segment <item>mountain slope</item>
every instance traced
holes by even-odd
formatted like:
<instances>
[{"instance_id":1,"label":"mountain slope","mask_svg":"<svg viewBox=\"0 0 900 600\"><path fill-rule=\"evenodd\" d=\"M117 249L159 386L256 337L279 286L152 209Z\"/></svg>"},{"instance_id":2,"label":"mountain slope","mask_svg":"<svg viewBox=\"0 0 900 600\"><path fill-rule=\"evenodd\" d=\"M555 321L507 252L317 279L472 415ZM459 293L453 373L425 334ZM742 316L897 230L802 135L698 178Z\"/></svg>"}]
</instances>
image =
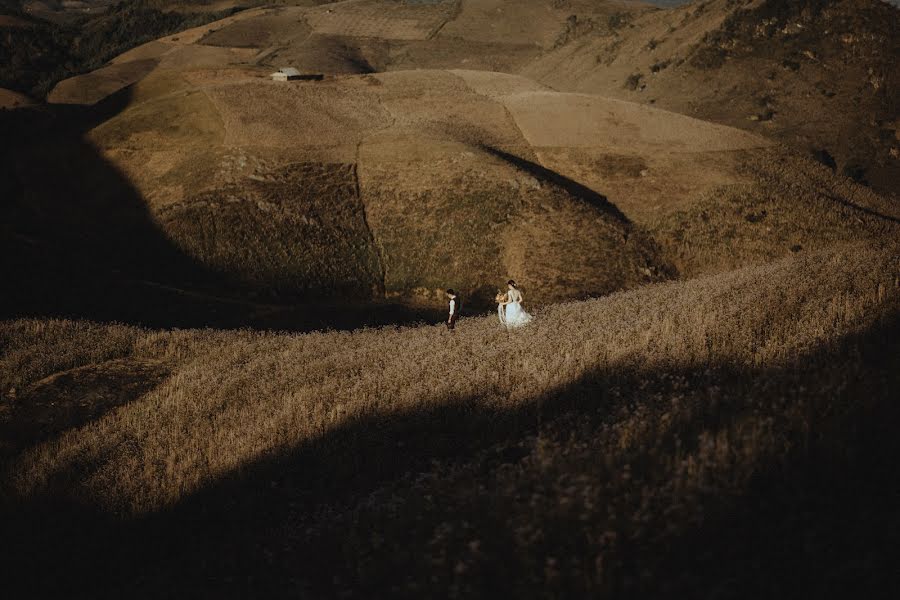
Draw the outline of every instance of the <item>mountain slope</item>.
<instances>
[{"instance_id":1,"label":"mountain slope","mask_svg":"<svg viewBox=\"0 0 900 600\"><path fill-rule=\"evenodd\" d=\"M648 13L613 31L595 31L546 55L524 69L523 73L556 89L591 92L661 106L690 115L746 129L780 141L815 156L847 176L867 182L884 191L895 192L900 176L900 92L900 10L876 0L808 0L797 2L712 0L691 3L673 10Z\"/></svg>"},{"instance_id":2,"label":"mountain slope","mask_svg":"<svg viewBox=\"0 0 900 600\"><path fill-rule=\"evenodd\" d=\"M417 71L284 85L244 73L210 79L198 71L184 78L158 73L137 84L131 107L91 132L91 139L129 173L166 235L204 263L288 291L328 295L355 281L360 293L428 297L451 284L487 303L509 272L518 273L526 286L534 285L533 300L542 301L604 293L663 276L668 272L652 243L628 219L596 194L571 188L538 169L528 172L535 155L503 104L469 89L463 76L441 71ZM362 265L353 247L379 253L383 282L329 268L326 264ZM371 238L353 236L344 256L341 244L317 239L328 220L345 233L353 219L371 231ZM348 190L355 208L332 205L339 190ZM306 266L300 271L284 271L299 260ZM311 285L317 277L326 277L328 284Z\"/></svg>"},{"instance_id":3,"label":"mountain slope","mask_svg":"<svg viewBox=\"0 0 900 600\"><path fill-rule=\"evenodd\" d=\"M484 42L503 48L521 47L521 41L501 39L471 5L391 3L396 19L371 20L379 2L364 0L312 8L294 7L255 9L133 49L100 70L62 82L50 97L62 103L97 104L87 112L112 111L86 128L86 141L99 152L97 169L117 169L135 195L125 213L145 214L139 237L154 236L185 264L171 280L151 266L155 249L128 279L185 290L265 298L265 302L392 299L415 305L435 305L448 285L462 289L474 308L488 305L499 284L514 275L537 303L604 294L677 275L688 277L759 263L853 239L879 239L897 218L896 207L879 196L775 147L763 136L596 94L559 92L520 76L469 70L366 71L406 64L411 43L422 49L442 38L473 57ZM631 22L637 35L667 12L640 8L610 15L595 28L560 16L583 5L562 5L546 14L542 44L530 49L578 67L574 55ZM314 46L323 52L306 55L312 66L337 68L319 81L271 82L267 76L282 54ZM22 203L54 215L54 205L79 206L82 181L73 186L36 186ZM24 163L38 159L49 140L36 140L30 152L12 161L22 183L36 170ZM684 27L695 32L677 47L690 52L712 20L691 12ZM498 3L496 8L524 17L539 8ZM482 22L465 37L452 25L461 19ZM584 77L583 86L593 86L597 74ZM29 228L12 220L14 233ZM575 74L560 67L557 77Z\"/></svg>"},{"instance_id":4,"label":"mountain slope","mask_svg":"<svg viewBox=\"0 0 900 600\"><path fill-rule=\"evenodd\" d=\"M878 0L808 0L787 4L770 0L700 0L672 9L656 10L637 2L611 2L515 0L415 2L379 0L354 0L318 6L313 3L252 11L236 22L224 21L185 35L209 49L190 48L190 60L199 65L223 60L277 67L291 64L309 72L359 73L426 68L457 68L522 73L557 90L585 92L654 104L692 116L746 129L798 148L844 175L894 193L899 159L897 87L900 46L900 10ZM81 85L97 92L70 94L61 89L54 94L54 102L93 102L146 74L138 70L123 78L119 69L104 84L93 77ZM157 45L147 58L161 59L162 51L172 52L171 61L188 58L179 47ZM175 45L184 38L174 35L163 42Z\"/></svg>"}]
</instances>

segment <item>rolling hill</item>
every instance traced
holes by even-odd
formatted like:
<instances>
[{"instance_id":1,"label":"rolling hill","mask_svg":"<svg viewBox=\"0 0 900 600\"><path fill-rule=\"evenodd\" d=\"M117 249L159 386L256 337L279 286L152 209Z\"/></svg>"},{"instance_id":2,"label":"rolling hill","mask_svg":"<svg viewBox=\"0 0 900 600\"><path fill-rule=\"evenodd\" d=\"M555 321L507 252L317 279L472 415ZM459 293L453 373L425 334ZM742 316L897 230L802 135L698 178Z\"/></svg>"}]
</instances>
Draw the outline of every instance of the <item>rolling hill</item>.
<instances>
[{"instance_id":1,"label":"rolling hill","mask_svg":"<svg viewBox=\"0 0 900 600\"><path fill-rule=\"evenodd\" d=\"M478 307L487 305L507 273L515 273L538 303L599 295L671 277L714 273L844 241L881 236L897 214L893 203L773 144L764 136L718 126L653 107L592 94L560 92L521 76L480 70L425 68L479 55L485 43L504 56L519 56L527 37L529 58L549 51L539 64L580 43L564 14L589 5L496 4L506 23L531 26L518 32L495 30L484 5L358 1L321 6L254 9L135 48L97 71L61 82L49 96L57 104L123 103L116 115L85 132L90 144L127 179L154 230L203 271L229 275L226 294L308 302L388 300L411 306L434 304L446 286L460 288ZM271 82L266 76L277 65L298 56L307 72L323 75L323 81ZM135 274L132 278L184 289L208 288L196 273L177 280ZM595 17L611 20L623 6L589 4ZM632 6L630 14L655 18L659 12ZM383 8L390 17L372 19Z\"/></svg>"},{"instance_id":2,"label":"rolling hill","mask_svg":"<svg viewBox=\"0 0 900 600\"><path fill-rule=\"evenodd\" d=\"M895 596L900 482L895 468L900 310L900 218L896 172L897 8L865 0L707 0L663 10L644 2L576 0L354 0L251 6L149 0L133 6L84 3L42 4L68 33L25 15L0 20L6 51L28 38L38 68L0 83L0 276L0 514L8 528L0 559L8 573L3 589L14 597L415 598L834 598ZM519 331L496 322L494 295L511 276L520 282L533 323ZM465 312L454 333L441 326L449 286L461 290ZM40 102L10 90L63 77ZM78 60L67 66L76 22L90 31ZM289 65L303 71L298 80L273 81L271 71ZM90 8L103 8L89 20L71 15Z\"/></svg>"}]
</instances>

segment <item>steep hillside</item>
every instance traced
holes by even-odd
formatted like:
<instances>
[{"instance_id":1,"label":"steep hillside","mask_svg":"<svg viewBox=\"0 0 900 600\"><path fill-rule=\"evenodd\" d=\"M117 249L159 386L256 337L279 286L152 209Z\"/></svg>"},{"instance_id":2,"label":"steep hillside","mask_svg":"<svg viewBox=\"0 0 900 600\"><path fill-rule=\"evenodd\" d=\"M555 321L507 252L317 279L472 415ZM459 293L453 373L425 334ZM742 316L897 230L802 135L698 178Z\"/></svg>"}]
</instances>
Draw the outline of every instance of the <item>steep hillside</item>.
<instances>
[{"instance_id":1,"label":"steep hillside","mask_svg":"<svg viewBox=\"0 0 900 600\"><path fill-rule=\"evenodd\" d=\"M523 73L556 89L596 93L661 106L696 117L746 129L799 148L842 174L894 193L900 180L900 103L900 10L878 0L807 0L800 2L710 0L634 17L613 30L596 30L544 56L524 69Z\"/></svg>"},{"instance_id":2,"label":"steep hillside","mask_svg":"<svg viewBox=\"0 0 900 600\"><path fill-rule=\"evenodd\" d=\"M159 59L200 61L213 56L223 57L237 49L243 51L239 59L233 56L229 61L276 67L290 65L312 73L338 74L379 72L390 70L461 68L505 72L516 71L544 53L592 29L595 23L619 22L631 15L647 12L649 8L637 2L593 2L586 0L551 2L540 0L489 0L485 2L396 0L348 0L319 6L274 6L245 11L234 16L165 38L125 55ZM64 95L52 100L58 102L94 102L105 96L69 99ZM144 72L119 86L127 85L144 77Z\"/></svg>"}]
</instances>

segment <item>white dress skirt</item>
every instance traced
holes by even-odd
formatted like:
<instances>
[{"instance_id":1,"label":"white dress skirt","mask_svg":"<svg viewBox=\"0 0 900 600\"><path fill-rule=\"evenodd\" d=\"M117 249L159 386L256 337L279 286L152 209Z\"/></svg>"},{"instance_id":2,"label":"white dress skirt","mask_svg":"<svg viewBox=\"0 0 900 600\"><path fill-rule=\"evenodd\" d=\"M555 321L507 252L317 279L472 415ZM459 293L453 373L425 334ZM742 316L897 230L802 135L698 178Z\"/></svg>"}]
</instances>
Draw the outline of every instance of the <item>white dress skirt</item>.
<instances>
[{"instance_id":1,"label":"white dress skirt","mask_svg":"<svg viewBox=\"0 0 900 600\"><path fill-rule=\"evenodd\" d=\"M498 311L501 323L508 327L512 328L525 326L533 320L532 316L525 311L519 302L511 302L503 306L499 306Z\"/></svg>"}]
</instances>

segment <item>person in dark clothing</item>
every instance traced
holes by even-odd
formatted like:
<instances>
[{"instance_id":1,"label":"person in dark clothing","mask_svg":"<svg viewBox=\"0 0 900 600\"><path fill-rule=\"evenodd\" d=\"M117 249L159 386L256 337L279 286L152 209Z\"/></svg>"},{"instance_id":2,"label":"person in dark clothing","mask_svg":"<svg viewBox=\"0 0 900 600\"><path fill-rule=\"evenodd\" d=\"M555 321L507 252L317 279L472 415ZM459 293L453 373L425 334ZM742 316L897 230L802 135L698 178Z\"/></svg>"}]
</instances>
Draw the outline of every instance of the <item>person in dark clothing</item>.
<instances>
[{"instance_id":1,"label":"person in dark clothing","mask_svg":"<svg viewBox=\"0 0 900 600\"><path fill-rule=\"evenodd\" d=\"M446 323L447 329L451 331L455 329L455 325L461 308L461 300L458 294L452 289L448 289L446 292L449 303L449 312L448 319Z\"/></svg>"}]
</instances>

